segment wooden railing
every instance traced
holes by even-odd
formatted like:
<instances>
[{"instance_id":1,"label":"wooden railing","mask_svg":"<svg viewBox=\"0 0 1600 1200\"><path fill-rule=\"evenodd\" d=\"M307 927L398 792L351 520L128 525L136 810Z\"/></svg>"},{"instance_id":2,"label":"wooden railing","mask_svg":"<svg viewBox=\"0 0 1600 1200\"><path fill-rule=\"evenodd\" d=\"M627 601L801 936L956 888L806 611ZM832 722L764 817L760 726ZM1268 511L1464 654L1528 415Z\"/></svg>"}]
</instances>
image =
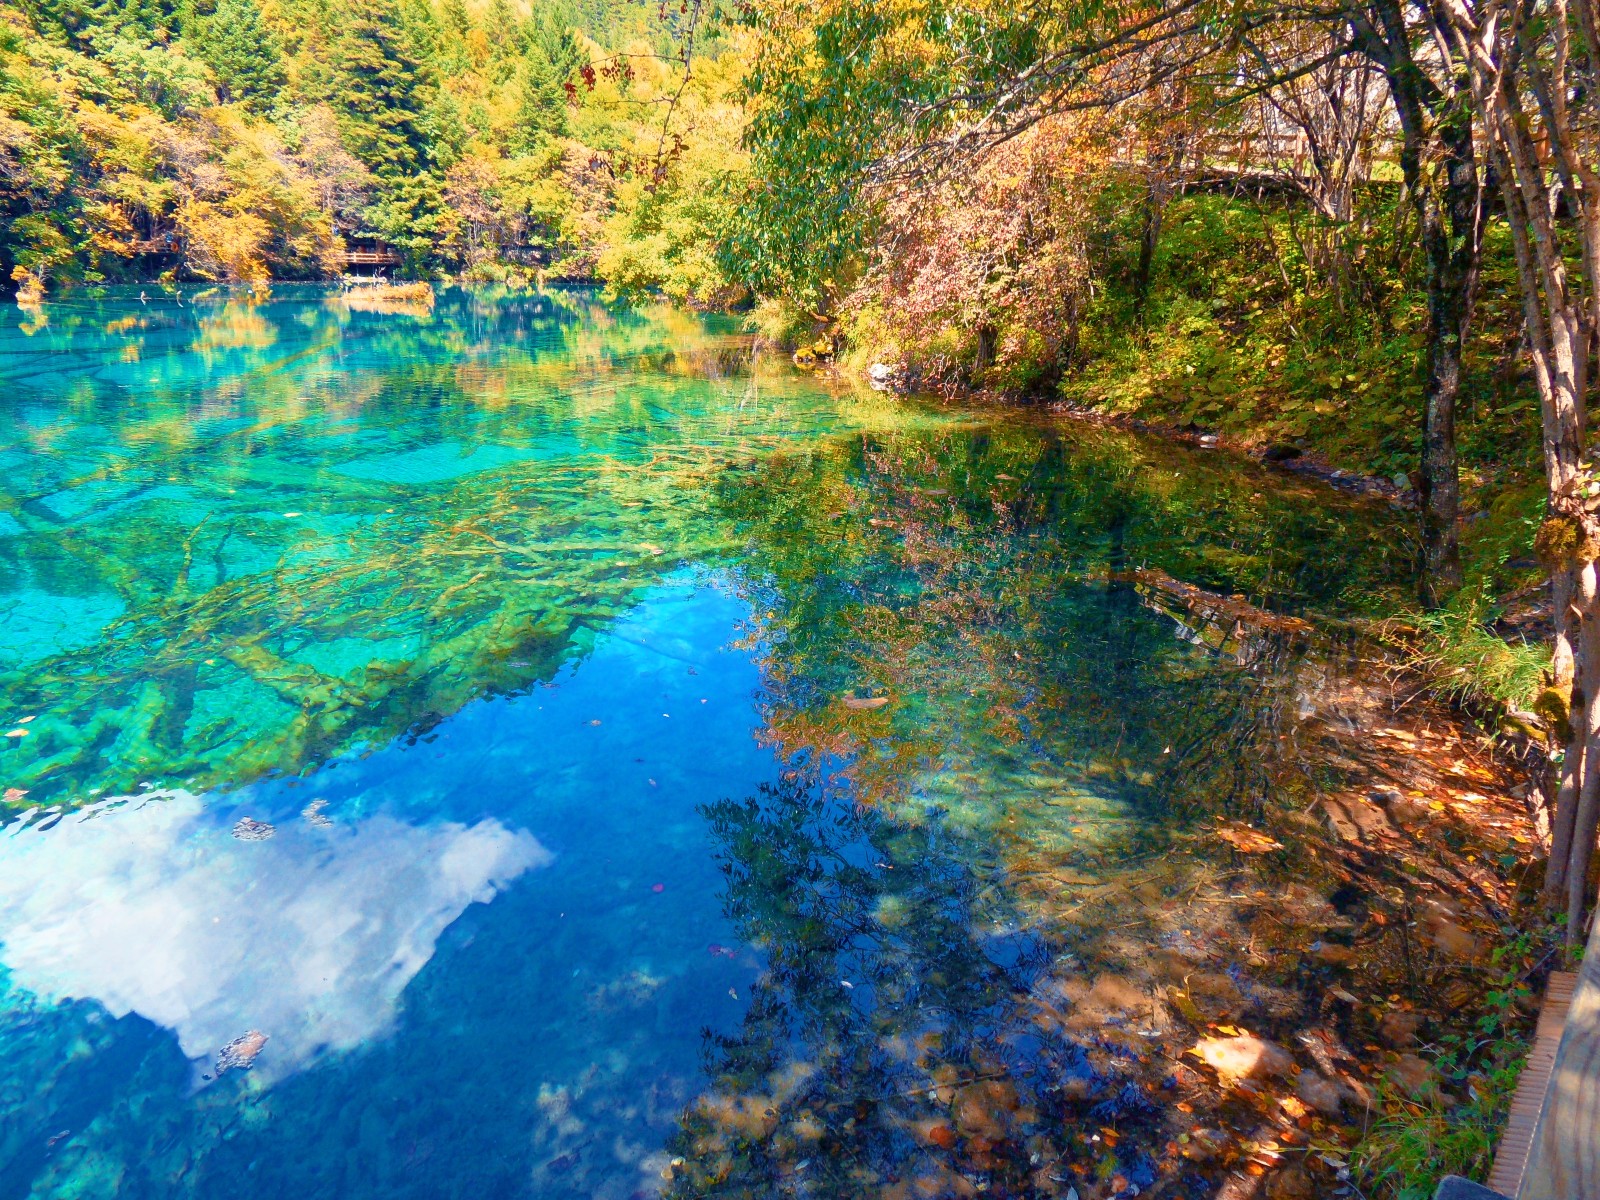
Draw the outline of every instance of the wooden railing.
<instances>
[{"instance_id":1,"label":"wooden railing","mask_svg":"<svg viewBox=\"0 0 1600 1200\"><path fill-rule=\"evenodd\" d=\"M399 253L391 249L374 251L362 250L346 250L345 259L348 265L398 265L402 261Z\"/></svg>"}]
</instances>

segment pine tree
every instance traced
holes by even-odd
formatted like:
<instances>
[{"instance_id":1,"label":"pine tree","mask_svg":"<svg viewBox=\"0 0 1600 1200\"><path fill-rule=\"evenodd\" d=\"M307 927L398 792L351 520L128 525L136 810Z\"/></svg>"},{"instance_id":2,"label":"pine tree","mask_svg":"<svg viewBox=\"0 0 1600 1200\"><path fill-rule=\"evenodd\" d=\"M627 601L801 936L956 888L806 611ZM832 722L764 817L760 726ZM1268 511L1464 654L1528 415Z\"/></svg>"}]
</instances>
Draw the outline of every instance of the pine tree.
<instances>
[{"instance_id":1,"label":"pine tree","mask_svg":"<svg viewBox=\"0 0 1600 1200\"><path fill-rule=\"evenodd\" d=\"M23 0L22 9L42 32L58 37L80 48L90 47L92 37L122 36L144 43L164 41L181 24L176 5L162 0Z\"/></svg>"},{"instance_id":2,"label":"pine tree","mask_svg":"<svg viewBox=\"0 0 1600 1200\"><path fill-rule=\"evenodd\" d=\"M458 39L465 38L471 25L470 18L463 0L444 0L442 7L442 14L445 27Z\"/></svg>"},{"instance_id":3,"label":"pine tree","mask_svg":"<svg viewBox=\"0 0 1600 1200\"><path fill-rule=\"evenodd\" d=\"M218 0L214 12L194 20L196 49L215 74L220 98L225 102L237 101L257 111L265 111L286 84L286 76L282 65L283 49L274 31L264 20L256 0Z\"/></svg>"},{"instance_id":4,"label":"pine tree","mask_svg":"<svg viewBox=\"0 0 1600 1200\"><path fill-rule=\"evenodd\" d=\"M329 98L350 149L379 177L391 179L426 172L434 163L427 133L427 111L437 85L430 68L415 52L398 9L386 0L352 0L346 10L344 27L332 46Z\"/></svg>"},{"instance_id":5,"label":"pine tree","mask_svg":"<svg viewBox=\"0 0 1600 1200\"><path fill-rule=\"evenodd\" d=\"M582 49L559 9L545 9L524 23L519 30L521 58L516 71L520 96L517 118L511 149L519 153L530 152L549 136L560 136L567 132L568 100L565 84L574 78L583 60Z\"/></svg>"},{"instance_id":6,"label":"pine tree","mask_svg":"<svg viewBox=\"0 0 1600 1200\"><path fill-rule=\"evenodd\" d=\"M519 74L520 97L511 149L517 153L528 153L548 137L561 135L566 131L567 111L567 96L555 66L536 45L525 55Z\"/></svg>"}]
</instances>

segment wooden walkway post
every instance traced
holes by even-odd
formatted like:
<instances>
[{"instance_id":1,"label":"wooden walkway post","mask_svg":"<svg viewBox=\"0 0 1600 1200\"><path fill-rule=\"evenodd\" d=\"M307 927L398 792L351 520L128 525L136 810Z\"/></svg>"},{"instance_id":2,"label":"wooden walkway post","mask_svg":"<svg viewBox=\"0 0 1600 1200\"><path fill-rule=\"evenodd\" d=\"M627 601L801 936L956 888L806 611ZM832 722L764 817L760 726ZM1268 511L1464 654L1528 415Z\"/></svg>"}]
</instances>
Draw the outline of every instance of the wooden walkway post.
<instances>
[{"instance_id":1,"label":"wooden walkway post","mask_svg":"<svg viewBox=\"0 0 1600 1200\"><path fill-rule=\"evenodd\" d=\"M1600 919L1596 919L1578 975L1547 1088L1532 1139L1530 1155L1517 1192L1517 1200L1600 1200Z\"/></svg>"}]
</instances>

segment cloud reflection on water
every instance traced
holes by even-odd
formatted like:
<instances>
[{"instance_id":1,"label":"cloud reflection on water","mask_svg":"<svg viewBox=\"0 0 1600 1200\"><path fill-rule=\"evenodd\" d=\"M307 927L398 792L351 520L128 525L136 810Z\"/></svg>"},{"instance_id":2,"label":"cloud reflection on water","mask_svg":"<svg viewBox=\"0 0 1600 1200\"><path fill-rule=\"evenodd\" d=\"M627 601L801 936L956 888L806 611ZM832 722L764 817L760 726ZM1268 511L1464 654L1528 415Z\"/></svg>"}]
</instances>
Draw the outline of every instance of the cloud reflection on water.
<instances>
[{"instance_id":1,"label":"cloud reflection on water","mask_svg":"<svg viewBox=\"0 0 1600 1200\"><path fill-rule=\"evenodd\" d=\"M16 983L46 999L94 999L118 1018L133 1012L175 1032L183 1053L209 1071L219 1048L252 1028L271 1038L253 1070L266 1082L282 1079L329 1051L350 1049L389 1030L405 987L432 955L439 935L473 902L487 902L523 872L549 864L552 856L532 835L488 819L470 827L455 823L413 826L384 815L321 828L296 819L265 841L240 842L229 835L230 826L193 794L177 790L106 803L67 816L52 827L18 828L0 840L0 956Z\"/></svg>"}]
</instances>

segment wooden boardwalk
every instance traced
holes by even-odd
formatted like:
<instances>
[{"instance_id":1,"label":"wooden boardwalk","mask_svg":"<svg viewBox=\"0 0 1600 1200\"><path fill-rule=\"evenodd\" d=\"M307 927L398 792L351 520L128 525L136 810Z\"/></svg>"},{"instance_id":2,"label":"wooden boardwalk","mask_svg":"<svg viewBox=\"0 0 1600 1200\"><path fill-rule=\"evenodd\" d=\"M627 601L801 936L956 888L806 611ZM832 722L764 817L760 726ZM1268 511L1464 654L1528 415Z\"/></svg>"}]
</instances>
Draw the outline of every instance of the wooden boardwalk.
<instances>
[{"instance_id":1,"label":"wooden boardwalk","mask_svg":"<svg viewBox=\"0 0 1600 1200\"><path fill-rule=\"evenodd\" d=\"M1536 1027L1534 1042L1518 1081L1504 1130L1487 1183L1489 1187L1508 1196L1516 1196L1528 1162L1536 1128L1552 1074L1578 975L1572 972L1553 972L1550 977L1546 996Z\"/></svg>"},{"instance_id":2,"label":"wooden boardwalk","mask_svg":"<svg viewBox=\"0 0 1600 1200\"><path fill-rule=\"evenodd\" d=\"M1534 1051L1514 1101L1512 1120L1494 1168L1493 1186L1520 1200L1600 1200L1600 922L1594 924L1584 958L1567 994L1564 1019L1558 1021L1558 1001L1553 978L1551 1001L1541 1018ZM1537 1112L1525 1156L1517 1155L1512 1132L1525 1130L1536 1097ZM1535 1072L1548 1074L1548 1085L1540 1087ZM1547 1048L1552 1037L1559 1037L1552 1056Z\"/></svg>"}]
</instances>

